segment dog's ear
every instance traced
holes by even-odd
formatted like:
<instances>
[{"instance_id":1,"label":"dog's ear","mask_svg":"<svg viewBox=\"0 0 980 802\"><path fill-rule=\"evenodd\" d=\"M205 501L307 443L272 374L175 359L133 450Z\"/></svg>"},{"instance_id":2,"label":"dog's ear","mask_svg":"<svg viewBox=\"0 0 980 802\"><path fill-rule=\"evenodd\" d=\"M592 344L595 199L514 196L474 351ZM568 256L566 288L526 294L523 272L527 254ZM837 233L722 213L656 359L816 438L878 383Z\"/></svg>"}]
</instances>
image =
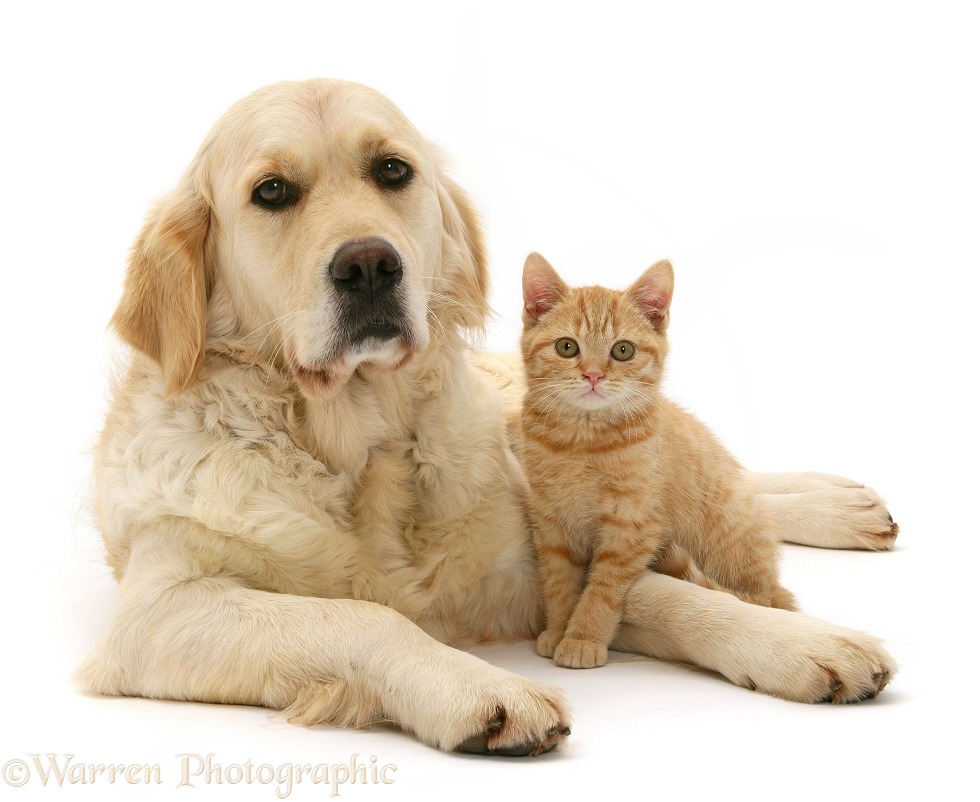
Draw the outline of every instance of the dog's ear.
<instances>
[{"instance_id":1,"label":"dog's ear","mask_svg":"<svg viewBox=\"0 0 980 802\"><path fill-rule=\"evenodd\" d=\"M546 259L538 253L534 252L527 257L524 267L523 276L524 322L526 326L535 325L538 320L558 303L567 293L569 288Z\"/></svg>"},{"instance_id":2,"label":"dog's ear","mask_svg":"<svg viewBox=\"0 0 980 802\"><path fill-rule=\"evenodd\" d=\"M669 311L672 299L674 284L674 276L671 263L667 260L662 260L649 267L627 291L629 295L657 331L662 333L667 329L669 322Z\"/></svg>"},{"instance_id":3,"label":"dog's ear","mask_svg":"<svg viewBox=\"0 0 980 802\"><path fill-rule=\"evenodd\" d=\"M186 175L180 186L161 201L150 214L132 249L122 297L110 323L122 339L160 363L168 394L175 395L190 385L204 356L207 320L207 279L205 261L205 241L210 222L210 206L195 188L190 177Z\"/></svg>"},{"instance_id":4,"label":"dog's ear","mask_svg":"<svg viewBox=\"0 0 980 802\"><path fill-rule=\"evenodd\" d=\"M482 330L489 312L489 273L483 231L479 216L472 201L462 188L440 170L437 179L437 189L443 222L442 270L438 293L445 298L436 298L433 302L437 307L442 299L449 300L448 312L451 319L464 328Z\"/></svg>"}]
</instances>

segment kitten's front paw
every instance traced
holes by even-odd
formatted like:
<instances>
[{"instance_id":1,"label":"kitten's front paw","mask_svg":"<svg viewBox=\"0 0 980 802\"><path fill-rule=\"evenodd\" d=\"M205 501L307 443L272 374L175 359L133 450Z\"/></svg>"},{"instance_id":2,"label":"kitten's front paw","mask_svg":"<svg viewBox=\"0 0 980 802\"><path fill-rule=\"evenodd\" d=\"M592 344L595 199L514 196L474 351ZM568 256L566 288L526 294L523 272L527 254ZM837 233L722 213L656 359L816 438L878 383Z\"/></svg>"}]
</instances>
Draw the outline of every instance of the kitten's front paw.
<instances>
[{"instance_id":1,"label":"kitten's front paw","mask_svg":"<svg viewBox=\"0 0 980 802\"><path fill-rule=\"evenodd\" d=\"M539 634L536 644L536 650L537 654L543 657L550 658L555 654L555 650L557 646L563 638L564 632L560 630L547 629Z\"/></svg>"},{"instance_id":2,"label":"kitten's front paw","mask_svg":"<svg viewBox=\"0 0 980 802\"><path fill-rule=\"evenodd\" d=\"M558 665L569 668L591 668L604 665L607 660L607 647L604 643L566 637L558 645L554 652L554 660Z\"/></svg>"}]
</instances>

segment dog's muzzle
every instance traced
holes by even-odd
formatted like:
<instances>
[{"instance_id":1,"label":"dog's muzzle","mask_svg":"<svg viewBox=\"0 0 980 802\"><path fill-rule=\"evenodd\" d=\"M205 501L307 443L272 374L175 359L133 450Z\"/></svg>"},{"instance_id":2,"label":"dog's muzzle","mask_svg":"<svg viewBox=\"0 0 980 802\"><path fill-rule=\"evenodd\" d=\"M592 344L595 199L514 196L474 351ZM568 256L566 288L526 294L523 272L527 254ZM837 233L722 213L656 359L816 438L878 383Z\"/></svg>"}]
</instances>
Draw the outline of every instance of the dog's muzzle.
<instances>
[{"instance_id":1,"label":"dog's muzzle","mask_svg":"<svg viewBox=\"0 0 980 802\"><path fill-rule=\"evenodd\" d=\"M329 279L335 289L340 308L340 324L350 345L355 345L369 339L386 341L402 334L404 327L404 311L398 288L403 276L402 260L397 251L386 241L379 237L366 240L346 243L335 254L328 268Z\"/></svg>"}]
</instances>

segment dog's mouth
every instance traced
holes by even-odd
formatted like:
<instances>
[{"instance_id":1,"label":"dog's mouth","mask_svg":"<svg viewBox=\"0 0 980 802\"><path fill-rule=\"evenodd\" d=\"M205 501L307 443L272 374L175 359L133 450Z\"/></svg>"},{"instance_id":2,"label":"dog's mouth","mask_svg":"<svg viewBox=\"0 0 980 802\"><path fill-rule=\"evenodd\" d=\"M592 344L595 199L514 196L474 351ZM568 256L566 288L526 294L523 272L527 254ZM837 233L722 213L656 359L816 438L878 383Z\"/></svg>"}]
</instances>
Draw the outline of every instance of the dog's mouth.
<instances>
[{"instance_id":1,"label":"dog's mouth","mask_svg":"<svg viewBox=\"0 0 980 802\"><path fill-rule=\"evenodd\" d=\"M351 345L356 345L370 339L378 340L383 342L399 336L403 334L402 328L397 324L385 319L373 319L368 321L352 339Z\"/></svg>"},{"instance_id":2,"label":"dog's mouth","mask_svg":"<svg viewBox=\"0 0 980 802\"><path fill-rule=\"evenodd\" d=\"M295 379L304 395L313 396L320 396L331 392L331 387L336 384L334 372L327 367L307 367L297 362L294 358L289 358L289 365Z\"/></svg>"},{"instance_id":3,"label":"dog's mouth","mask_svg":"<svg viewBox=\"0 0 980 802\"><path fill-rule=\"evenodd\" d=\"M418 304L411 304L405 298L411 294L402 281L378 297L362 298L345 286L335 287L329 303L316 310L313 325L304 330L300 329L289 340L285 351L290 369L301 392L305 395L322 399L332 397L357 374L369 379L374 373L399 370L412 356L428 346L429 339L425 316L419 313ZM334 279L335 285L344 283Z\"/></svg>"},{"instance_id":4,"label":"dog's mouth","mask_svg":"<svg viewBox=\"0 0 980 802\"><path fill-rule=\"evenodd\" d=\"M308 361L300 358L292 345L286 348L287 363L301 392L308 397L328 398L336 394L361 366L374 367L382 371L399 370L420 348L410 340L400 326L392 322L378 319L369 321L347 340L342 347L327 358Z\"/></svg>"}]
</instances>

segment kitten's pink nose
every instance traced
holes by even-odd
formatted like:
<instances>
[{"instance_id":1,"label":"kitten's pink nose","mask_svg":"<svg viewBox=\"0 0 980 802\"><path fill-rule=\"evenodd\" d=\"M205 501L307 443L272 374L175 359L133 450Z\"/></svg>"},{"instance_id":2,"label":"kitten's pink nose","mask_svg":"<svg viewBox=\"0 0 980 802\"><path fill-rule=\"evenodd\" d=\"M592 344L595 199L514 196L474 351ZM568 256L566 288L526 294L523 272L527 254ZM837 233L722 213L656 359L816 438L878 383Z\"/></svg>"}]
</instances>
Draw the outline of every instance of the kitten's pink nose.
<instances>
[{"instance_id":1,"label":"kitten's pink nose","mask_svg":"<svg viewBox=\"0 0 980 802\"><path fill-rule=\"evenodd\" d=\"M583 376L590 384L592 389L595 390L599 381L605 377L603 372L598 371L594 371L583 374Z\"/></svg>"}]
</instances>

